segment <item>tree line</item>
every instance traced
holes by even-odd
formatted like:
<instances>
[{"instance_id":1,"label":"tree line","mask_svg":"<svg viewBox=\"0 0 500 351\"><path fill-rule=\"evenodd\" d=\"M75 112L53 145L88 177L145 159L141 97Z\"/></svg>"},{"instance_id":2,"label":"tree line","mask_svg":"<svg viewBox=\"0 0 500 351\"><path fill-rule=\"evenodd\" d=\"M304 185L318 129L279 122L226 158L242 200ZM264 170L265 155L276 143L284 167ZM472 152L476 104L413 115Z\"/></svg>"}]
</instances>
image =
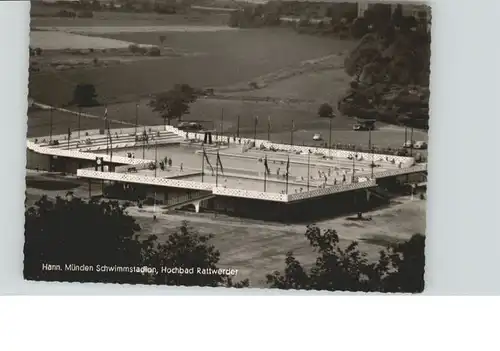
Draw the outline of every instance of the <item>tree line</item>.
<instances>
[{"instance_id":1,"label":"tree line","mask_svg":"<svg viewBox=\"0 0 500 351\"><path fill-rule=\"evenodd\" d=\"M344 95L338 100L338 110L345 115L363 118L372 117L387 123L427 129L429 117L429 102L430 92L429 88L430 66L430 37L428 12L424 11L419 18L403 15L402 5L398 5L393 13L389 11L381 4L376 4L363 17L355 20L352 29L359 41L357 45L347 56L344 63L345 71L353 80Z\"/></svg>"},{"instance_id":2,"label":"tree line","mask_svg":"<svg viewBox=\"0 0 500 351\"><path fill-rule=\"evenodd\" d=\"M50 199L43 195L35 204L25 210L24 277L30 280L82 282L107 282L118 283L224 287L250 287L249 280L237 281L226 275L125 273L119 272L95 272L59 270L42 270L42 264L57 265L73 264L78 265L88 265L170 267L196 268L217 270L221 253L209 242L213 235L201 235L186 222L161 240L155 235L144 235L140 226L125 210L127 205L112 201L84 200L74 197ZM305 236L317 255L315 263L307 269L290 251L286 256L283 271L271 272L264 277L268 287L283 289L333 290L376 292L421 292L424 287L424 253L425 237L416 233L409 241L391 245L380 252L378 260L374 262L368 260L366 253L361 251L357 242L353 242L345 248L341 247L337 231L330 229L322 229L315 225L306 227Z\"/></svg>"}]
</instances>

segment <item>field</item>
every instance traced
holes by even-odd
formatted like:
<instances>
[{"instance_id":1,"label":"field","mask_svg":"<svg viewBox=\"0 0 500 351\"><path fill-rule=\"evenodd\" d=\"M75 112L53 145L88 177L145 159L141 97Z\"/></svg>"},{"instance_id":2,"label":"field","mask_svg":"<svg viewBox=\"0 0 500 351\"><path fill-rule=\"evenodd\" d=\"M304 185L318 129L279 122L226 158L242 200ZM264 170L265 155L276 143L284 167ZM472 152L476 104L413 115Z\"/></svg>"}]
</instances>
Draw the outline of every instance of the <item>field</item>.
<instances>
[{"instance_id":1,"label":"field","mask_svg":"<svg viewBox=\"0 0 500 351\"><path fill-rule=\"evenodd\" d=\"M244 30L175 32L167 31L164 27L158 26L153 33L131 24L128 29L137 28L135 32L127 31L114 34L111 28L107 34L99 34L100 37L142 44L159 45L159 37L164 34L165 40L162 46L176 51L193 53L188 57L174 58L170 57L152 62L135 62L125 65L102 68L91 67L56 73L32 73L30 77L30 95L35 99L45 103L63 105L70 101L72 92L76 85L83 82L95 84L101 102L109 104L122 101L130 101L169 89L176 83L186 83L196 87L223 87L243 82L248 82L257 77L299 64L303 61L322 57L345 51L353 43L329 38L300 35L288 29L260 29ZM51 90L47 91L46 86L51 86ZM47 28L58 27L52 25Z\"/></svg>"},{"instance_id":2,"label":"field","mask_svg":"<svg viewBox=\"0 0 500 351\"><path fill-rule=\"evenodd\" d=\"M40 48L44 50L82 49L95 49L99 50L106 49L117 49L126 48L132 43L119 40L104 38L91 37L83 35L68 33L61 31L31 31L30 36L30 45L33 47Z\"/></svg>"},{"instance_id":3,"label":"field","mask_svg":"<svg viewBox=\"0 0 500 351\"><path fill-rule=\"evenodd\" d=\"M140 27L153 25L157 26L166 25L208 25L219 26L226 25L228 20L228 14L212 13L203 12L203 14L195 11L186 14L174 15L169 15L153 13L136 13L111 11L101 11L93 13L93 18L60 18L52 16L60 9L42 9L45 11L40 11L40 7L32 6L31 15L31 27L51 27L55 26L74 27L91 27L104 26L111 27L127 25Z\"/></svg>"}]
</instances>

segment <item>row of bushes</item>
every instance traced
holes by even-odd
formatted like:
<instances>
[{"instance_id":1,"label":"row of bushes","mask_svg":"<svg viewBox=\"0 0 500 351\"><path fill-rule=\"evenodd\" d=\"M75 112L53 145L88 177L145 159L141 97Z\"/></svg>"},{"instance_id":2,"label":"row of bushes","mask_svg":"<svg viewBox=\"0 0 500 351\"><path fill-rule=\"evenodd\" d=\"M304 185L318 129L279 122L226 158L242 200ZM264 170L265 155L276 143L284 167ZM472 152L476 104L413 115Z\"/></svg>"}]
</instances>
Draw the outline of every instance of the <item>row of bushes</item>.
<instances>
[{"instance_id":1,"label":"row of bushes","mask_svg":"<svg viewBox=\"0 0 500 351\"><path fill-rule=\"evenodd\" d=\"M29 55L32 56L41 56L42 54L42 49L40 48L33 48L29 47Z\"/></svg>"},{"instance_id":2,"label":"row of bushes","mask_svg":"<svg viewBox=\"0 0 500 351\"><path fill-rule=\"evenodd\" d=\"M73 18L93 18L93 12L91 11L83 11L77 12L70 10L62 10L58 12L57 12L56 16L58 17Z\"/></svg>"},{"instance_id":3,"label":"row of bushes","mask_svg":"<svg viewBox=\"0 0 500 351\"><path fill-rule=\"evenodd\" d=\"M132 44L128 46L130 53L152 56L161 56L161 51L159 47L155 46L150 47L146 47L140 46L136 44Z\"/></svg>"}]
</instances>

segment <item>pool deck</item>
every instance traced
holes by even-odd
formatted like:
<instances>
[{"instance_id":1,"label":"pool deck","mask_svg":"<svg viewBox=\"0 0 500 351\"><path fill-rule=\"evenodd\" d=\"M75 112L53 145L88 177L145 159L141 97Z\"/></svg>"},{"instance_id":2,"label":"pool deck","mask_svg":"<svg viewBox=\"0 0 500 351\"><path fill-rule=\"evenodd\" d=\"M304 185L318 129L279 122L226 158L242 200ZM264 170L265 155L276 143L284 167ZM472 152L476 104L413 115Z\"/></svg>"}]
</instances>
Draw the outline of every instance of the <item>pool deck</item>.
<instances>
[{"instance_id":1,"label":"pool deck","mask_svg":"<svg viewBox=\"0 0 500 351\"><path fill-rule=\"evenodd\" d=\"M251 149L242 153L241 147L220 147L219 152L222 168L217 165L217 151L207 149L206 153L209 163L203 157L201 145L197 149L193 146L186 147L180 146L166 146L150 147L145 150L145 159L155 160L155 154L159 163L169 157L172 161L172 166L165 166L165 170L137 169L137 174L150 177L167 178L198 182L202 182L216 186L253 191L265 191L273 193L286 193L286 165L289 157L290 161L288 184L288 193L294 193L325 187L342 184L352 184L353 168L355 177L363 179L371 177L371 160L356 159L352 160L337 157L327 158L323 156L259 150ZM398 165L385 160L374 160L376 166L374 173L398 169ZM113 151L116 156L126 156L132 149L124 149ZM266 175L264 163L266 156L270 173ZM122 168L121 172L127 172L127 168ZM204 166L204 174L202 178L202 166Z\"/></svg>"},{"instance_id":2,"label":"pool deck","mask_svg":"<svg viewBox=\"0 0 500 351\"><path fill-rule=\"evenodd\" d=\"M27 148L40 154L88 160L93 160L101 154L105 164L112 164L116 166L114 172L94 170L94 167L78 169L77 176L84 178L133 183L164 187L208 191L215 195L251 198L269 201L290 202L331 194L375 187L379 178L425 171L427 165L414 165L414 158L341 150L278 144L263 140L240 139L238 143L234 142L230 143L230 138L219 136L214 137L220 144L202 145L203 133L186 133L172 126L160 127L148 127L151 142L138 146L135 140L134 128L121 129L120 134L116 131L112 134L114 140L112 153L107 151L106 135L100 135L99 131L84 131L86 140L91 140L92 149L84 150L78 148L79 140L68 141L67 148L48 145L42 140L41 145L35 140L28 140ZM158 165L162 160L165 166L154 169L155 159ZM287 164L289 164L289 176L287 180ZM57 136L64 142L65 136ZM265 166L266 159L268 172Z\"/></svg>"}]
</instances>

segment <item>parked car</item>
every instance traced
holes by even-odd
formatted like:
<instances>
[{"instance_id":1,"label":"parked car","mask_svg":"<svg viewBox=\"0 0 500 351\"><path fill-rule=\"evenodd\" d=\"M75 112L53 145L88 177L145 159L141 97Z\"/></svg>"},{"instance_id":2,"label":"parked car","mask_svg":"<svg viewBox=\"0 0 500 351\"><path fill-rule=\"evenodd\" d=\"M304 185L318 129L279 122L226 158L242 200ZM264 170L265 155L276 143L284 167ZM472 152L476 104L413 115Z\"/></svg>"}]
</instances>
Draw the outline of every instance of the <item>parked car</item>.
<instances>
[{"instance_id":1,"label":"parked car","mask_svg":"<svg viewBox=\"0 0 500 351\"><path fill-rule=\"evenodd\" d=\"M315 135L314 133L313 140L316 141L321 141L322 139L322 137L320 133L316 133Z\"/></svg>"},{"instance_id":2,"label":"parked car","mask_svg":"<svg viewBox=\"0 0 500 351\"><path fill-rule=\"evenodd\" d=\"M427 149L427 145L428 146L426 142L424 141L417 141L416 143L415 141L414 148L417 149Z\"/></svg>"},{"instance_id":3,"label":"parked car","mask_svg":"<svg viewBox=\"0 0 500 351\"><path fill-rule=\"evenodd\" d=\"M182 122L178 125L178 129L185 131L198 131L204 128L201 125L201 124L194 122Z\"/></svg>"},{"instance_id":4,"label":"parked car","mask_svg":"<svg viewBox=\"0 0 500 351\"><path fill-rule=\"evenodd\" d=\"M406 141L405 143L403 143L402 147L405 148L412 148L414 145L415 144L411 141L410 140Z\"/></svg>"},{"instance_id":5,"label":"parked car","mask_svg":"<svg viewBox=\"0 0 500 351\"><path fill-rule=\"evenodd\" d=\"M353 126L353 130L356 131L364 131L373 130L374 128L375 127L371 124L356 124Z\"/></svg>"}]
</instances>

